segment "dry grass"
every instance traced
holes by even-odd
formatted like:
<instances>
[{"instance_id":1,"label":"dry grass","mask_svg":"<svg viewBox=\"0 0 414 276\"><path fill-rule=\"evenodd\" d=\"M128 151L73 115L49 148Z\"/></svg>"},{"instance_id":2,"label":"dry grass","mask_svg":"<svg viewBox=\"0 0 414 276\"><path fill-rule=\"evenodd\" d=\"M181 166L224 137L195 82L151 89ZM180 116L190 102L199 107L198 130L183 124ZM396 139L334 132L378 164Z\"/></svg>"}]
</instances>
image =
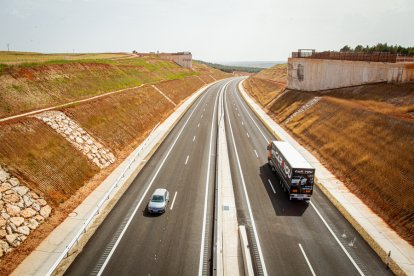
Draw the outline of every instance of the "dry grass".
<instances>
[{"instance_id":1,"label":"dry grass","mask_svg":"<svg viewBox=\"0 0 414 276\"><path fill-rule=\"evenodd\" d=\"M98 172L98 168L93 166L85 157L58 134L45 124L38 120L33 118L27 118L22 120L13 122L0 124L0 163L7 166L13 173L25 182L28 186L41 194L54 206L66 200L82 186L84 182L91 178L94 174Z\"/></svg>"},{"instance_id":2,"label":"dry grass","mask_svg":"<svg viewBox=\"0 0 414 276\"><path fill-rule=\"evenodd\" d=\"M273 81L281 83L286 85L287 81L287 64L279 64L269 68L265 69L254 75L255 79L256 78Z\"/></svg>"},{"instance_id":3,"label":"dry grass","mask_svg":"<svg viewBox=\"0 0 414 276\"><path fill-rule=\"evenodd\" d=\"M56 60L70 60L93 59L104 59L121 58L130 56L132 54L124 53L73 53L51 54L46 54L31 52L14 52L0 51L0 63L13 64L28 62L42 62Z\"/></svg>"},{"instance_id":4,"label":"dry grass","mask_svg":"<svg viewBox=\"0 0 414 276\"><path fill-rule=\"evenodd\" d=\"M189 96L198 89L204 85L204 84L199 78L195 77L187 77L186 81L178 80L167 81L156 84L157 89L158 88L171 99L174 103L178 104Z\"/></svg>"},{"instance_id":5,"label":"dry grass","mask_svg":"<svg viewBox=\"0 0 414 276\"><path fill-rule=\"evenodd\" d=\"M316 151L326 162L345 182L347 186L387 222L403 237L412 244L414 244L414 206L412 202L414 194L414 148L411 143L414 136L414 123L356 107L351 103L345 103L333 98L324 98L316 106L297 116L286 127L304 142L307 146Z\"/></svg>"},{"instance_id":6,"label":"dry grass","mask_svg":"<svg viewBox=\"0 0 414 276\"><path fill-rule=\"evenodd\" d=\"M286 85L272 81L258 78L254 77L249 77L243 84L247 90L262 106L266 106L276 97L282 92Z\"/></svg>"},{"instance_id":7,"label":"dry grass","mask_svg":"<svg viewBox=\"0 0 414 276\"><path fill-rule=\"evenodd\" d=\"M269 112L272 117L276 122L280 123L287 119L291 115L296 111L303 105L314 97L311 93L307 93L298 91L287 90L284 94L280 96L277 101L273 102L272 104L268 106Z\"/></svg>"},{"instance_id":8,"label":"dry grass","mask_svg":"<svg viewBox=\"0 0 414 276\"><path fill-rule=\"evenodd\" d=\"M63 110L67 115L79 123L84 129L92 134L97 139L101 141L104 145L112 150L116 155L127 147L132 151L132 147L141 141L147 132L151 130L157 123L161 121L173 111L174 106L153 88L149 86L128 91L124 93L112 95L93 101L67 108Z\"/></svg>"}]
</instances>

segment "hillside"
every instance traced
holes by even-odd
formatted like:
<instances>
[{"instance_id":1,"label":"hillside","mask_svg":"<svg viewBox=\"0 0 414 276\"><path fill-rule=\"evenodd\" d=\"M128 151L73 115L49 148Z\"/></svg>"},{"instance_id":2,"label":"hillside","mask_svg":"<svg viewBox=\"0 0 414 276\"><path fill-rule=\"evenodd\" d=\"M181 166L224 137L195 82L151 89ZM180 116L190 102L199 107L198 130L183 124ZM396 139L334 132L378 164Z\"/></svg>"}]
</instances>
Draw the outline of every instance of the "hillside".
<instances>
[{"instance_id":1,"label":"hillside","mask_svg":"<svg viewBox=\"0 0 414 276\"><path fill-rule=\"evenodd\" d=\"M279 67L274 67L247 80L244 85L249 92L262 106L266 106L267 111L273 119L292 134L299 142L310 150L365 203L403 237L414 245L414 207L411 202L414 195L414 148L413 144L414 130L414 83L396 84L376 84L318 92L308 92L289 90L282 91L279 87L279 83L286 83L286 75L281 73ZM261 83L258 79L265 79L269 85L255 86L256 82Z\"/></svg>"},{"instance_id":2,"label":"hillside","mask_svg":"<svg viewBox=\"0 0 414 276\"><path fill-rule=\"evenodd\" d=\"M17 215L27 214L23 224L15 225L5 214L0 220L0 274L6 275L38 245L98 184L140 144L157 123L161 122L171 114L179 104L194 92L206 84L227 76L227 74L202 64L194 63L193 70L182 68L170 61L160 60L157 56L143 57L131 57L114 60L110 59L60 60L51 60L43 62L2 65L0 76L0 119L25 112L56 105L63 105L50 111L0 122L0 191L4 195L0 205L1 215L14 210ZM53 211L42 217L36 216L39 220L35 221L31 210L38 208L30 202L34 200L35 193L41 197L40 203L47 202ZM24 187L17 189L8 183L10 177L19 180ZM119 92L88 100L88 98L120 89L126 89ZM21 227L30 233L30 237L19 232ZM20 198L18 192L22 192L23 202ZM73 103L83 99L87 101Z\"/></svg>"}]
</instances>

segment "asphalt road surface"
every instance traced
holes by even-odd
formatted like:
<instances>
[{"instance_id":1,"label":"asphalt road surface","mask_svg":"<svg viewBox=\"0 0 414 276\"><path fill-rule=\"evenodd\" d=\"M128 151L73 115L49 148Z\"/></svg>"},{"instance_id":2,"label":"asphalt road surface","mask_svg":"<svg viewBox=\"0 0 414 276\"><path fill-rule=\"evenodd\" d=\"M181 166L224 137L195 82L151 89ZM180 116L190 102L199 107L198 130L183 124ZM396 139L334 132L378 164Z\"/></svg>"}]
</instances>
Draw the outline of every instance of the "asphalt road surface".
<instances>
[{"instance_id":1,"label":"asphalt road surface","mask_svg":"<svg viewBox=\"0 0 414 276\"><path fill-rule=\"evenodd\" d=\"M210 275L212 270L213 218L216 158L218 96L223 94L227 138L232 176L235 193L239 224L247 225L257 274L280 275L384 275L391 274L372 250L319 190L315 190L310 204L305 202L291 202L278 184L280 180L271 171L267 164L266 146L269 139L274 139L242 99L237 89L240 77L221 81L211 86L195 102L168 136L131 185L66 272L66 275ZM165 215L149 215L145 210L152 192L157 188L166 188L170 193L170 200Z\"/></svg>"}]
</instances>

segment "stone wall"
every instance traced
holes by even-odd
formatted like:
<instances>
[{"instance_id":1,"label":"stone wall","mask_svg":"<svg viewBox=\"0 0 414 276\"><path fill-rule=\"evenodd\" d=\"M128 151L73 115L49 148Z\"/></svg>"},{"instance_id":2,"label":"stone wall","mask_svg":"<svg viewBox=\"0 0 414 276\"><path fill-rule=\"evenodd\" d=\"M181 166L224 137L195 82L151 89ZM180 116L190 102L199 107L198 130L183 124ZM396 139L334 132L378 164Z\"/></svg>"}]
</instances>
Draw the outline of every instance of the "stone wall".
<instances>
[{"instance_id":1,"label":"stone wall","mask_svg":"<svg viewBox=\"0 0 414 276\"><path fill-rule=\"evenodd\" d=\"M288 63L288 83L287 88L291 89L307 91L314 91L330 89L353 86L371 83L386 82L401 82L414 81L414 63L395 63L377 62L359 61L337 60L302 58L289 58Z\"/></svg>"},{"instance_id":2,"label":"stone wall","mask_svg":"<svg viewBox=\"0 0 414 276\"><path fill-rule=\"evenodd\" d=\"M116 159L114 155L100 143L84 130L74 121L67 116L63 112L57 111L49 111L35 115L34 117L43 121L61 135L77 149L83 153L89 160L102 169L107 167L111 164L115 162Z\"/></svg>"},{"instance_id":3,"label":"stone wall","mask_svg":"<svg viewBox=\"0 0 414 276\"><path fill-rule=\"evenodd\" d=\"M0 166L0 252L0 258L17 247L28 238L29 234L34 230L48 218L52 210L45 200L27 187L21 184L19 180L11 175L6 169Z\"/></svg>"}]
</instances>

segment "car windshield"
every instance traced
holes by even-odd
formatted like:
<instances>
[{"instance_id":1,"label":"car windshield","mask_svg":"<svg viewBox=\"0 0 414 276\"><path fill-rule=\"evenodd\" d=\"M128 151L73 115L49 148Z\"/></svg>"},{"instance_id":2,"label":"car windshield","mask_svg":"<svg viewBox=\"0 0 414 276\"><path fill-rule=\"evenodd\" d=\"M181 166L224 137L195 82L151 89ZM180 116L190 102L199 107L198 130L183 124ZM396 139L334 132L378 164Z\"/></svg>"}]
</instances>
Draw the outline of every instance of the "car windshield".
<instances>
[{"instance_id":1,"label":"car windshield","mask_svg":"<svg viewBox=\"0 0 414 276\"><path fill-rule=\"evenodd\" d=\"M164 200L163 196L159 195L153 195L152 200L150 201L155 202L163 202Z\"/></svg>"}]
</instances>

